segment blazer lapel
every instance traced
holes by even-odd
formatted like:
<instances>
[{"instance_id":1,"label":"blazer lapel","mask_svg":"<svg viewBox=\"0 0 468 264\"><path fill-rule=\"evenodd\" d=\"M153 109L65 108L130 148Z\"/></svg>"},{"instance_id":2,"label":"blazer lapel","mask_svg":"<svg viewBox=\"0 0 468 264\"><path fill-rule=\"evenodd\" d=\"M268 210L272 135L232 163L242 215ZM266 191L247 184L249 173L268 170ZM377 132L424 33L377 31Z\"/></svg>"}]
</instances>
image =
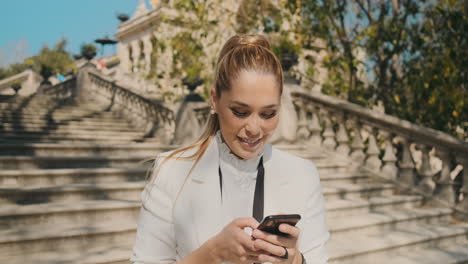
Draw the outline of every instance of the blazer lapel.
<instances>
[{"instance_id":1,"label":"blazer lapel","mask_svg":"<svg viewBox=\"0 0 468 264\"><path fill-rule=\"evenodd\" d=\"M192 198L193 219L195 227L199 246L216 234L223 228L224 217L221 202L221 195L218 171L219 163L218 148L216 140L213 138L206 151L192 172L193 200Z\"/></svg>"}]
</instances>

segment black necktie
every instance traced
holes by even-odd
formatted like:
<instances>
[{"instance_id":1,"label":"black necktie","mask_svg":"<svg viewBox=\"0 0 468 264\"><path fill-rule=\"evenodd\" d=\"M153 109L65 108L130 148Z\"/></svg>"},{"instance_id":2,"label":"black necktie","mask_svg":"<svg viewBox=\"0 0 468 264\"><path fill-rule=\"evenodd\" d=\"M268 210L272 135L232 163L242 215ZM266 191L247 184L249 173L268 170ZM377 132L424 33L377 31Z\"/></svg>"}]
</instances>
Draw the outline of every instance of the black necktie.
<instances>
[{"instance_id":1,"label":"black necktie","mask_svg":"<svg viewBox=\"0 0 468 264\"><path fill-rule=\"evenodd\" d=\"M258 169L256 182L254 195L253 212L253 217L259 222L263 219L264 201L264 176L263 157L261 157L257 170ZM220 166L219 169L219 178L221 194L221 199L222 197L222 174Z\"/></svg>"},{"instance_id":2,"label":"black necktie","mask_svg":"<svg viewBox=\"0 0 468 264\"><path fill-rule=\"evenodd\" d=\"M259 222L261 222L263 218L264 202L264 173L263 160L263 156L260 160L258 167L258 170L256 182L254 195L253 212L253 217Z\"/></svg>"}]
</instances>

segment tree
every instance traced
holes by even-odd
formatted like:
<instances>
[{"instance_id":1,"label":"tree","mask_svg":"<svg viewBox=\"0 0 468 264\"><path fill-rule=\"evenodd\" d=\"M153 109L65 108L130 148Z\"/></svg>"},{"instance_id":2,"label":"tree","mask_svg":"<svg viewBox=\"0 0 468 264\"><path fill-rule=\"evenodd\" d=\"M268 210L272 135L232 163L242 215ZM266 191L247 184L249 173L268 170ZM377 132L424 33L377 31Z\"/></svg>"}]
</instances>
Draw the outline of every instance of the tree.
<instances>
[{"instance_id":1,"label":"tree","mask_svg":"<svg viewBox=\"0 0 468 264\"><path fill-rule=\"evenodd\" d=\"M46 45L40 50L39 54L25 59L23 63L18 63L12 64L6 69L0 70L0 79L6 78L21 72L26 69L31 68L40 73L43 78L47 79L54 74L66 74L71 70L75 70L75 66L71 58L70 54L66 50L66 46L67 42L64 38L56 43L53 49L51 49Z\"/></svg>"},{"instance_id":2,"label":"tree","mask_svg":"<svg viewBox=\"0 0 468 264\"><path fill-rule=\"evenodd\" d=\"M467 126L462 123L466 119L466 70L467 20L463 0L443 0L427 1L389 0L371 1L357 0L347 1L343 0L331 1L291 1L285 3L294 13L299 14L301 18L296 24L296 32L302 36L302 44L304 48L314 48L312 44L318 38L326 42L327 55L321 65L328 69L328 78L322 88L325 93L341 96L352 102L364 105L371 105L379 101L383 103L386 113L418 123L454 134L457 127Z\"/></svg>"},{"instance_id":3,"label":"tree","mask_svg":"<svg viewBox=\"0 0 468 264\"><path fill-rule=\"evenodd\" d=\"M91 43L87 44L85 44L81 45L80 54L83 57L88 60L88 61L93 59L96 55L97 54L97 50L96 46Z\"/></svg>"}]
</instances>

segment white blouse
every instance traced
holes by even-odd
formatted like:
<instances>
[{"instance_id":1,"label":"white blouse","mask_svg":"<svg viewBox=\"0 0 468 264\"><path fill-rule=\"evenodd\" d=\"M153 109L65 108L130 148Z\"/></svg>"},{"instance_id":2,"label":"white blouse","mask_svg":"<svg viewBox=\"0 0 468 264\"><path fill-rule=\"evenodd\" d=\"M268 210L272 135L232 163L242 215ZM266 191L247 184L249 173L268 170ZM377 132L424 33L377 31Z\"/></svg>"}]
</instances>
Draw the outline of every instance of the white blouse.
<instances>
[{"instance_id":1,"label":"white blouse","mask_svg":"<svg viewBox=\"0 0 468 264\"><path fill-rule=\"evenodd\" d=\"M263 153L261 153L255 158L247 160L243 160L235 156L230 149L222 139L220 131L218 131L215 138L218 144L220 167L222 174L222 206L226 222L230 222L235 219L241 217L252 217L253 211L253 204L257 173L257 168Z\"/></svg>"}]
</instances>

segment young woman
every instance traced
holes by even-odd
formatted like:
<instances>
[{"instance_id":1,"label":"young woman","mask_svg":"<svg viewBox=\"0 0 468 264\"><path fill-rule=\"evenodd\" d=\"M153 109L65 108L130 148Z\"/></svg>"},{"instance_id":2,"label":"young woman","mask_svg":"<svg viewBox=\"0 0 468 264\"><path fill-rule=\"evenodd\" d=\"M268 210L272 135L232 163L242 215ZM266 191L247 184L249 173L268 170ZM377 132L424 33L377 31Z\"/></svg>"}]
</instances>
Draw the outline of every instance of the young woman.
<instances>
[{"instance_id":1,"label":"young woman","mask_svg":"<svg viewBox=\"0 0 468 264\"><path fill-rule=\"evenodd\" d=\"M188 263L192 264L225 263L327 263L327 255L324 246L329 237L325 221L324 201L316 168L311 162L291 155L272 147L267 141L277 126L279 118L280 100L283 87L283 74L280 63L271 50L268 41L260 35L242 35L230 38L222 49L216 67L215 86L211 92L210 102L212 107L206 131L195 144L175 151L159 155L153 173L142 194L142 206L138 224L136 240L131 261L135 263ZM278 236L256 229L262 217L275 214L300 214L302 218L295 227L287 224L280 224L280 231L289 236Z\"/></svg>"}]
</instances>

